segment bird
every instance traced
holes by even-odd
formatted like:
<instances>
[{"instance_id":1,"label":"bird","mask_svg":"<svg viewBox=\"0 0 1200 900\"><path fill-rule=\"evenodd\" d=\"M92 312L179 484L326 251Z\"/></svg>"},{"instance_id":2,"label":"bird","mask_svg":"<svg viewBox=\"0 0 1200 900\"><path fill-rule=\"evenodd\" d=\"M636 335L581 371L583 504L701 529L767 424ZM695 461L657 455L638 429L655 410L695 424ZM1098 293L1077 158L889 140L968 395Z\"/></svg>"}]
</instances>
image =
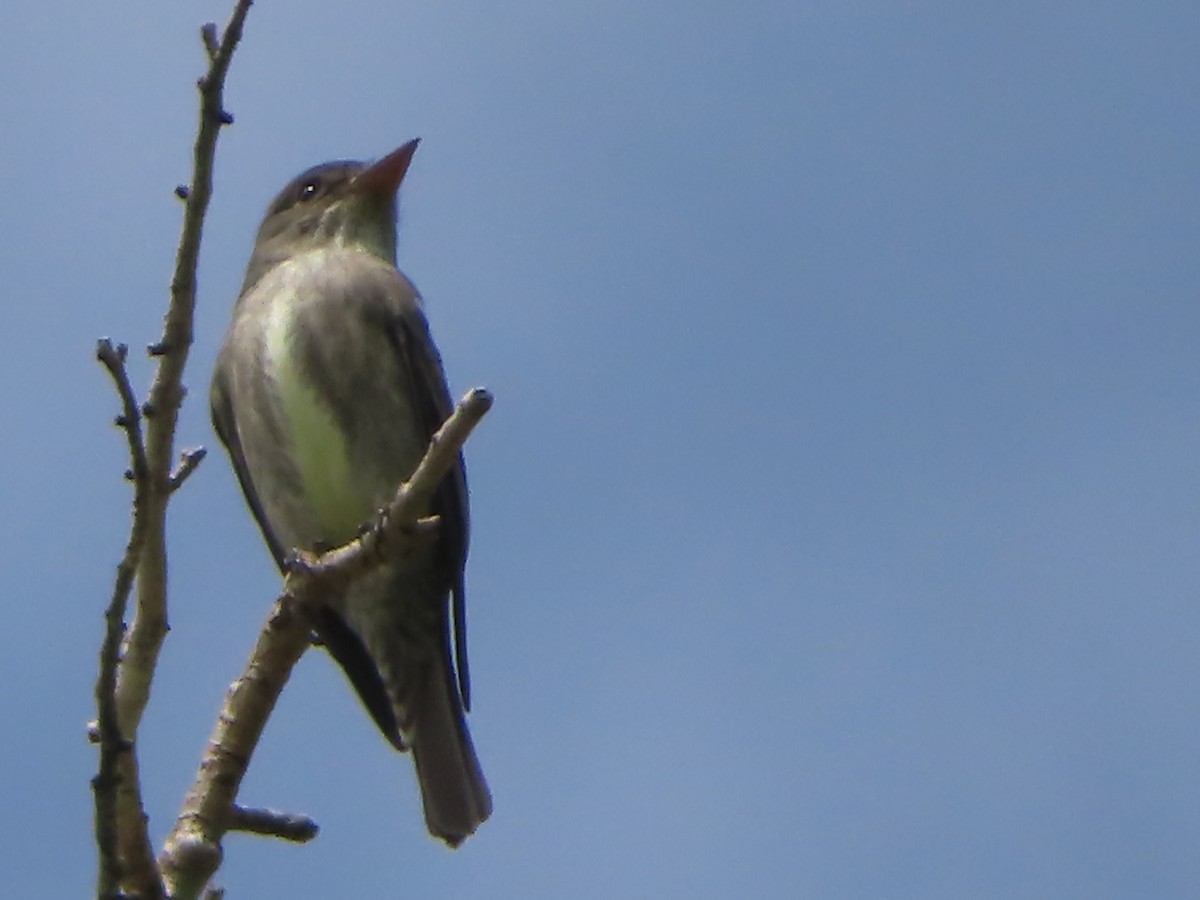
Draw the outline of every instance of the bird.
<instances>
[{"instance_id":1,"label":"bird","mask_svg":"<svg viewBox=\"0 0 1200 900\"><path fill-rule=\"evenodd\" d=\"M343 159L311 167L286 184L266 210L214 369L209 399L214 427L226 449L246 501L278 566L284 571L293 552L334 548L352 539L412 473L437 429L453 410L440 354L431 336L420 293L396 265L397 194L419 144L417 138L372 163ZM374 570L322 604L315 614L314 637L342 668L379 730L396 749L412 752L426 825L430 833L455 848L491 816L493 802L464 716L471 704L466 650L464 577L469 527L465 465L461 455L438 487L426 512L440 517L438 538L399 561Z\"/></svg>"}]
</instances>

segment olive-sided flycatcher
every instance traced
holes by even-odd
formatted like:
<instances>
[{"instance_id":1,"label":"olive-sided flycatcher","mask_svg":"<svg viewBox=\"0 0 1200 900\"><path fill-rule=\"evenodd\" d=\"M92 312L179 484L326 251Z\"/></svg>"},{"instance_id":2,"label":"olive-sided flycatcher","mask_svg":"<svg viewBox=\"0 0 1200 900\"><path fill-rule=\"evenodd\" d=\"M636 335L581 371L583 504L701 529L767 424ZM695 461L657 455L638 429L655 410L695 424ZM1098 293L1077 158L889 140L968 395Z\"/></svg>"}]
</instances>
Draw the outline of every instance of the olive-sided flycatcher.
<instances>
[{"instance_id":1,"label":"olive-sided flycatcher","mask_svg":"<svg viewBox=\"0 0 1200 900\"><path fill-rule=\"evenodd\" d=\"M259 230L231 324L216 363L211 392L212 420L228 451L246 499L278 564L295 550L331 548L349 541L410 475L452 407L441 362L413 284L396 267L396 195L418 144L414 140L374 163L334 162L312 167L289 183L270 204ZM318 610L316 634L343 669L379 728L396 748L412 750L428 829L454 847L489 817L493 805L463 715L470 703L465 650L464 571L468 539L468 505L462 457L437 490L428 512L441 517L438 539L400 561L369 573Z\"/></svg>"}]
</instances>

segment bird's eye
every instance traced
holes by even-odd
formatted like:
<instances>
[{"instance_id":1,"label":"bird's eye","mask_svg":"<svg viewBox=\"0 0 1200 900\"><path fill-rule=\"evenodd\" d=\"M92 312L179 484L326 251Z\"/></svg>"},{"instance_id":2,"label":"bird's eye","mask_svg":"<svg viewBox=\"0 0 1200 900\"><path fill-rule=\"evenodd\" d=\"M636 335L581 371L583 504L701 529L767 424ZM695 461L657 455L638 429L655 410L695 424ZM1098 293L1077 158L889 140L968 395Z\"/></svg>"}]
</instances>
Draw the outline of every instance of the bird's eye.
<instances>
[{"instance_id":1,"label":"bird's eye","mask_svg":"<svg viewBox=\"0 0 1200 900\"><path fill-rule=\"evenodd\" d=\"M298 199L302 202L313 199L317 194L319 190L319 183L316 181L311 181L306 183L301 187Z\"/></svg>"}]
</instances>

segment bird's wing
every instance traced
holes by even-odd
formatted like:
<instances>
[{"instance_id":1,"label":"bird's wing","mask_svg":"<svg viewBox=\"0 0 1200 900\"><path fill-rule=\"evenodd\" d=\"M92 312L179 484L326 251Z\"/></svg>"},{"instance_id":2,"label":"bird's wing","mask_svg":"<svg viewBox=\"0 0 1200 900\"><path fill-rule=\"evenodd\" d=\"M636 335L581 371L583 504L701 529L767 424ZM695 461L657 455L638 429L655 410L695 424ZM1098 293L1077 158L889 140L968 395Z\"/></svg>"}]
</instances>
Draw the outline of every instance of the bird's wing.
<instances>
[{"instance_id":1,"label":"bird's wing","mask_svg":"<svg viewBox=\"0 0 1200 900\"><path fill-rule=\"evenodd\" d=\"M427 440L431 438L455 409L448 391L442 362L429 332L427 321L419 305L419 297L414 290L415 303L391 306L388 327L389 338L399 360L401 376L407 380L408 393ZM468 547L469 519L465 461L460 451L457 463L445 477L432 498L432 512L440 517L442 523L438 554L438 564L452 593L454 659L460 696L464 709L470 710L469 668L467 654L464 570Z\"/></svg>"},{"instance_id":2,"label":"bird's wing","mask_svg":"<svg viewBox=\"0 0 1200 900\"><path fill-rule=\"evenodd\" d=\"M275 560L282 570L285 557L291 548L284 548L270 527L246 465L229 392L228 379L230 375L226 361L222 355L218 359L214 372L210 393L210 404L212 421L218 436L226 448L245 499Z\"/></svg>"}]
</instances>

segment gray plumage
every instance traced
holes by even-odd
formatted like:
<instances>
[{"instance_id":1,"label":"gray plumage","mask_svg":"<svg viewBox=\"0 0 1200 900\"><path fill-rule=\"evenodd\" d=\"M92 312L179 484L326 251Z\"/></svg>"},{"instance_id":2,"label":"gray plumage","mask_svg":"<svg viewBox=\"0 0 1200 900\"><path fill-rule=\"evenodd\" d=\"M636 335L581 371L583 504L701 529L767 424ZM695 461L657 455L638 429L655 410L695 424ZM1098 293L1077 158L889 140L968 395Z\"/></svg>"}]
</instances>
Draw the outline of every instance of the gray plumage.
<instances>
[{"instance_id":1,"label":"gray plumage","mask_svg":"<svg viewBox=\"0 0 1200 900\"><path fill-rule=\"evenodd\" d=\"M395 268L395 194L417 144L413 141L371 166L350 162L331 163L308 170L288 185L268 208L214 373L211 395L213 422L230 455L243 491L278 564L294 549L336 546L350 539L410 474L452 407L440 361L413 284ZM463 582L468 532L466 473L461 459L436 492L429 511L442 517L438 541L358 582L320 611L317 635L345 671L381 731L398 749L412 748L429 831L455 847L491 814L491 800L463 715L469 704Z\"/></svg>"}]
</instances>

